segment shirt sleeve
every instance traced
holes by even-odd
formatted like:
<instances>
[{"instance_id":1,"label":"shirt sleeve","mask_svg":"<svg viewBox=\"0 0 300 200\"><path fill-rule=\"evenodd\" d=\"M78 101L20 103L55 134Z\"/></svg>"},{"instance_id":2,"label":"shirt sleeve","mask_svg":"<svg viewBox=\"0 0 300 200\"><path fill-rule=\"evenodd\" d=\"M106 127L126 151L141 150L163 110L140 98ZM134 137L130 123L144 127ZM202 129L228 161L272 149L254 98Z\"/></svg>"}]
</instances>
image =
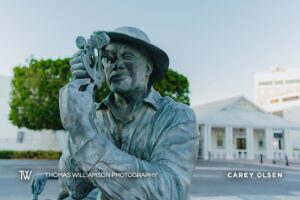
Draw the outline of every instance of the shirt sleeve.
<instances>
[{"instance_id":1,"label":"shirt sleeve","mask_svg":"<svg viewBox=\"0 0 300 200\"><path fill-rule=\"evenodd\" d=\"M168 199L173 200L182 199L186 199L198 151L199 139L199 134L197 129L197 125L193 111L189 108L180 110L172 110L173 116L169 121L174 123L166 123L153 147L150 161L142 160L119 149L115 146L101 133L97 133L76 150L71 161L86 173L128 173L132 172L149 173L157 173L157 176L149 178L109 177L103 178L91 177L90 180L95 186L100 188L103 194L109 199Z\"/></svg>"}]
</instances>

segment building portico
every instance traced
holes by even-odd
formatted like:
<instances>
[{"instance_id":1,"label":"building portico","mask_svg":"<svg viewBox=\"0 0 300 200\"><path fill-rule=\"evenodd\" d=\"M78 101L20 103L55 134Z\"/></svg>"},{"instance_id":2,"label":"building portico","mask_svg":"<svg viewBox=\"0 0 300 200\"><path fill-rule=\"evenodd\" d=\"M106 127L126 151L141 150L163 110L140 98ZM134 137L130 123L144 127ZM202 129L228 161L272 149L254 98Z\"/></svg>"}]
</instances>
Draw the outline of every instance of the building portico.
<instances>
[{"instance_id":1,"label":"building portico","mask_svg":"<svg viewBox=\"0 0 300 200\"><path fill-rule=\"evenodd\" d=\"M300 158L300 155L296 155L292 150L290 143L290 139L289 134L290 130L296 129L300 128L295 124L285 120L277 116L272 115L265 112L243 97L237 97L212 104L208 104L201 107L194 108L199 122L200 140L200 153L203 159L259 159L262 154L265 159L284 159L286 155L290 159Z\"/></svg>"}]
</instances>

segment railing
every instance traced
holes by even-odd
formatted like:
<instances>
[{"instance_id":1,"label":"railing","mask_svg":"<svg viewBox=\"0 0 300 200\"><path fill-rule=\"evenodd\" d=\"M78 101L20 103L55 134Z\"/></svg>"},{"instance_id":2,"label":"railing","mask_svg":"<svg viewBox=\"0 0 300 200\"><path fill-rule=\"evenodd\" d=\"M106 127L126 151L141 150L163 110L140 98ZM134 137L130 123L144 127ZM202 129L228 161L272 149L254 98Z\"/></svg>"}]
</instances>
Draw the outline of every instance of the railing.
<instances>
[{"instance_id":1,"label":"railing","mask_svg":"<svg viewBox=\"0 0 300 200\"><path fill-rule=\"evenodd\" d=\"M286 152L284 151L286 150L274 150L273 154L274 156L274 158L275 160L280 159L285 159Z\"/></svg>"},{"instance_id":2,"label":"railing","mask_svg":"<svg viewBox=\"0 0 300 200\"><path fill-rule=\"evenodd\" d=\"M210 159L226 159L226 151L222 149L214 149L209 152ZM236 159L247 159L247 150L233 150L233 158ZM273 155L274 156L273 159L276 160L284 160L286 155L287 155L285 150L274 150ZM293 150L291 154L290 155L289 159L298 160L300 160L300 150ZM264 151L259 151L255 156L256 159L260 159L260 155L262 154L265 160L266 156L266 152Z\"/></svg>"},{"instance_id":3,"label":"railing","mask_svg":"<svg viewBox=\"0 0 300 200\"><path fill-rule=\"evenodd\" d=\"M233 158L236 159L247 159L247 150L234 150L233 153Z\"/></svg>"},{"instance_id":4,"label":"railing","mask_svg":"<svg viewBox=\"0 0 300 200\"><path fill-rule=\"evenodd\" d=\"M225 159L226 157L226 151L224 150L218 149L214 149L216 150L211 150L210 153L210 158L213 159Z\"/></svg>"},{"instance_id":5,"label":"railing","mask_svg":"<svg viewBox=\"0 0 300 200\"><path fill-rule=\"evenodd\" d=\"M260 160L261 159L261 155L262 155L264 160L265 159L267 158L266 152L267 154L266 150L258 150L255 154L255 156L254 154L255 159Z\"/></svg>"},{"instance_id":6,"label":"railing","mask_svg":"<svg viewBox=\"0 0 300 200\"><path fill-rule=\"evenodd\" d=\"M300 159L300 150L293 150L292 153L291 157L292 155L292 159Z\"/></svg>"}]
</instances>

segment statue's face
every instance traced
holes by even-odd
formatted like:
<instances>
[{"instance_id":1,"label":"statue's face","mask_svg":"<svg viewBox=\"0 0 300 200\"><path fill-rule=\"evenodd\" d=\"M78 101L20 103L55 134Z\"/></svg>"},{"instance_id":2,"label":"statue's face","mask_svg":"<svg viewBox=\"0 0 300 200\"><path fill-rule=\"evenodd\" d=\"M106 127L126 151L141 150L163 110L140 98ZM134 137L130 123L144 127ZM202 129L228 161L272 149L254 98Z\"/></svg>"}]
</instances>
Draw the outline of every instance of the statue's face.
<instances>
[{"instance_id":1,"label":"statue's face","mask_svg":"<svg viewBox=\"0 0 300 200\"><path fill-rule=\"evenodd\" d=\"M152 72L152 64L146 52L141 49L131 46L125 43L111 43L105 48L107 55L102 58L102 62L106 79L107 84L111 91L120 94L131 94L130 92L138 91L140 89L147 87L150 76Z\"/></svg>"}]
</instances>

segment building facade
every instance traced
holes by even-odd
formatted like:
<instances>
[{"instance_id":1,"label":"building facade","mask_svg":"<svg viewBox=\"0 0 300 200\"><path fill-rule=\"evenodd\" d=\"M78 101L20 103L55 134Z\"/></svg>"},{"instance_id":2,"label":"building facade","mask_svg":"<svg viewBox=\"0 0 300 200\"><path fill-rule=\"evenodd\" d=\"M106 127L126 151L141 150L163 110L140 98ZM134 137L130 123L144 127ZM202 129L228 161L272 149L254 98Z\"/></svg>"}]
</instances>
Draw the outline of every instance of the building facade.
<instances>
[{"instance_id":1,"label":"building facade","mask_svg":"<svg viewBox=\"0 0 300 200\"><path fill-rule=\"evenodd\" d=\"M277 67L267 72L263 72L255 74L254 80L255 90L255 103L266 111L275 114L288 120L296 123L300 123L300 68L279 68ZM300 130L291 131L292 145L294 149L300 149Z\"/></svg>"},{"instance_id":2,"label":"building facade","mask_svg":"<svg viewBox=\"0 0 300 200\"><path fill-rule=\"evenodd\" d=\"M300 106L300 68L279 68L277 67L268 72L263 72L255 74L254 78L255 94L255 103L264 109L268 112L276 113L276 114L280 115L282 111L288 108L295 106Z\"/></svg>"},{"instance_id":3,"label":"building facade","mask_svg":"<svg viewBox=\"0 0 300 200\"><path fill-rule=\"evenodd\" d=\"M286 120L280 117L267 113L250 101L241 96L199 106L193 108L196 114L200 133L200 144L199 155L204 159L258 159L261 155L267 159L284 159L286 155L290 159L300 159L300 151L293 150L291 143L290 132L296 130L300 130L300 125Z\"/></svg>"}]
</instances>

